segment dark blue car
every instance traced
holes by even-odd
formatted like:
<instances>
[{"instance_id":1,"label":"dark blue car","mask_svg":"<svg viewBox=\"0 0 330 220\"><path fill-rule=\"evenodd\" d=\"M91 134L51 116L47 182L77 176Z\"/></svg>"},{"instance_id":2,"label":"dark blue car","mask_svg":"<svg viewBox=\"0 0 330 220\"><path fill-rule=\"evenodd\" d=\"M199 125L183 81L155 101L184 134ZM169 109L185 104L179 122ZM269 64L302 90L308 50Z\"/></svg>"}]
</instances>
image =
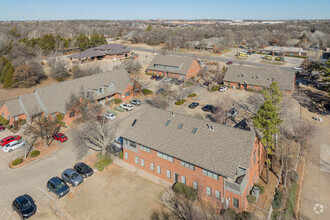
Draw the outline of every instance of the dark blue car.
<instances>
[{"instance_id":1,"label":"dark blue car","mask_svg":"<svg viewBox=\"0 0 330 220\"><path fill-rule=\"evenodd\" d=\"M65 196L70 190L69 186L60 178L58 177L52 177L47 183L47 189L49 193L51 191L56 194L58 198Z\"/></svg>"},{"instance_id":2,"label":"dark blue car","mask_svg":"<svg viewBox=\"0 0 330 220\"><path fill-rule=\"evenodd\" d=\"M212 105L207 105L203 107L202 110L208 112L209 112L215 107Z\"/></svg>"},{"instance_id":3,"label":"dark blue car","mask_svg":"<svg viewBox=\"0 0 330 220\"><path fill-rule=\"evenodd\" d=\"M34 201L29 195L25 194L23 195L18 197L13 201L12 206L13 210L17 212L20 215L21 219L26 219L30 217L36 213L37 207L34 202Z\"/></svg>"}]
</instances>

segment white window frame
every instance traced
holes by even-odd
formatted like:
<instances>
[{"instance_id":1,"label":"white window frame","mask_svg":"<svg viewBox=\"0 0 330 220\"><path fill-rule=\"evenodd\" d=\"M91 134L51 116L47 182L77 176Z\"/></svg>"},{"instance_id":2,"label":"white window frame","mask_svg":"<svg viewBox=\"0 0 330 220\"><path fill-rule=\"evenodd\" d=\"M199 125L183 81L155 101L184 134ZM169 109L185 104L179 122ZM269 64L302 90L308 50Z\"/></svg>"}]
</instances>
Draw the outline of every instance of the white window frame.
<instances>
[{"instance_id":1,"label":"white window frame","mask_svg":"<svg viewBox=\"0 0 330 220\"><path fill-rule=\"evenodd\" d=\"M124 152L124 158L127 159L128 159L128 152Z\"/></svg>"},{"instance_id":2,"label":"white window frame","mask_svg":"<svg viewBox=\"0 0 330 220\"><path fill-rule=\"evenodd\" d=\"M171 171L169 170L167 170L167 178L171 179Z\"/></svg>"},{"instance_id":3,"label":"white window frame","mask_svg":"<svg viewBox=\"0 0 330 220\"><path fill-rule=\"evenodd\" d=\"M157 173L160 174L161 174L161 166L159 165L157 165Z\"/></svg>"},{"instance_id":4,"label":"white window frame","mask_svg":"<svg viewBox=\"0 0 330 220\"><path fill-rule=\"evenodd\" d=\"M206 189L206 195L210 196L211 198L212 194L212 188L207 186Z\"/></svg>"},{"instance_id":5,"label":"white window frame","mask_svg":"<svg viewBox=\"0 0 330 220\"><path fill-rule=\"evenodd\" d=\"M144 159L141 158L141 166L144 167L145 165L145 163Z\"/></svg>"},{"instance_id":6,"label":"white window frame","mask_svg":"<svg viewBox=\"0 0 330 220\"><path fill-rule=\"evenodd\" d=\"M153 172L154 170L154 163L150 163L150 168Z\"/></svg>"},{"instance_id":7,"label":"white window frame","mask_svg":"<svg viewBox=\"0 0 330 220\"><path fill-rule=\"evenodd\" d=\"M193 189L198 190L198 182L194 181L193 184Z\"/></svg>"},{"instance_id":8,"label":"white window frame","mask_svg":"<svg viewBox=\"0 0 330 220\"><path fill-rule=\"evenodd\" d=\"M136 155L135 158L135 164L139 164L139 159Z\"/></svg>"},{"instance_id":9,"label":"white window frame","mask_svg":"<svg viewBox=\"0 0 330 220\"><path fill-rule=\"evenodd\" d=\"M185 176L181 176L181 183L186 184L186 180Z\"/></svg>"},{"instance_id":10,"label":"white window frame","mask_svg":"<svg viewBox=\"0 0 330 220\"><path fill-rule=\"evenodd\" d=\"M239 209L239 199L238 199L234 197L232 198L233 206L233 207ZM235 199L237 202L237 206L233 205L235 204L234 201Z\"/></svg>"},{"instance_id":11,"label":"white window frame","mask_svg":"<svg viewBox=\"0 0 330 220\"><path fill-rule=\"evenodd\" d=\"M221 199L221 192L216 190L215 191L215 198L219 200Z\"/></svg>"}]
</instances>

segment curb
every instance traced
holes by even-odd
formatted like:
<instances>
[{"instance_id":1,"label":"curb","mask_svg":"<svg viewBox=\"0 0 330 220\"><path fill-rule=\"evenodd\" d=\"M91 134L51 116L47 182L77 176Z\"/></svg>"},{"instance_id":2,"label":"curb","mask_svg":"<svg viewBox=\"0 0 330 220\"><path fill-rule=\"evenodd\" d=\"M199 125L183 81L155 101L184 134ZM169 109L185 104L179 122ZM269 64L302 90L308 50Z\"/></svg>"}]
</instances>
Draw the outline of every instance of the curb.
<instances>
[{"instance_id":1,"label":"curb","mask_svg":"<svg viewBox=\"0 0 330 220\"><path fill-rule=\"evenodd\" d=\"M8 170L17 170L28 166L44 158L46 158L51 155L57 152L59 149L57 149L57 150L45 155L45 156L39 158L32 161L31 162L24 165L20 167L14 168L9 167L9 164L8 166Z\"/></svg>"}]
</instances>

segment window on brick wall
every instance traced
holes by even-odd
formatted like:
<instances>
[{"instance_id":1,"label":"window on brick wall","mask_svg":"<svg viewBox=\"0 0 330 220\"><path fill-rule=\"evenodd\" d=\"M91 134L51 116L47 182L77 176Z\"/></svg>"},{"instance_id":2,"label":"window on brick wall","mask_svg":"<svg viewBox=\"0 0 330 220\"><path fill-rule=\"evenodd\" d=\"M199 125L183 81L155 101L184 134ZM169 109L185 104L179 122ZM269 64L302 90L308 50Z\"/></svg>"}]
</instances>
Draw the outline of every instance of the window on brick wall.
<instances>
[{"instance_id":1,"label":"window on brick wall","mask_svg":"<svg viewBox=\"0 0 330 220\"><path fill-rule=\"evenodd\" d=\"M212 196L212 188L208 187L206 187L206 193L208 196Z\"/></svg>"},{"instance_id":2,"label":"window on brick wall","mask_svg":"<svg viewBox=\"0 0 330 220\"><path fill-rule=\"evenodd\" d=\"M186 178L183 176L181 176L181 183L186 184Z\"/></svg>"},{"instance_id":3,"label":"window on brick wall","mask_svg":"<svg viewBox=\"0 0 330 220\"><path fill-rule=\"evenodd\" d=\"M125 97L130 96L131 92L129 91L130 92L125 92Z\"/></svg>"},{"instance_id":4,"label":"window on brick wall","mask_svg":"<svg viewBox=\"0 0 330 220\"><path fill-rule=\"evenodd\" d=\"M138 164L139 163L139 159L136 155L135 157L135 163Z\"/></svg>"},{"instance_id":5,"label":"window on brick wall","mask_svg":"<svg viewBox=\"0 0 330 220\"><path fill-rule=\"evenodd\" d=\"M161 174L161 168L158 164L157 166L157 173L160 174Z\"/></svg>"},{"instance_id":6,"label":"window on brick wall","mask_svg":"<svg viewBox=\"0 0 330 220\"><path fill-rule=\"evenodd\" d=\"M220 192L216 190L215 193L215 198L219 200L220 200L221 196L221 193Z\"/></svg>"},{"instance_id":7,"label":"window on brick wall","mask_svg":"<svg viewBox=\"0 0 330 220\"><path fill-rule=\"evenodd\" d=\"M173 157L170 156L159 152L157 152L157 156L169 161L172 162L174 161Z\"/></svg>"},{"instance_id":8,"label":"window on brick wall","mask_svg":"<svg viewBox=\"0 0 330 220\"><path fill-rule=\"evenodd\" d=\"M217 174L214 173L203 169L203 175L204 175L217 180L219 179Z\"/></svg>"},{"instance_id":9,"label":"window on brick wall","mask_svg":"<svg viewBox=\"0 0 330 220\"><path fill-rule=\"evenodd\" d=\"M141 159L141 166L144 167L145 165L144 166L145 162L144 159Z\"/></svg>"},{"instance_id":10,"label":"window on brick wall","mask_svg":"<svg viewBox=\"0 0 330 220\"><path fill-rule=\"evenodd\" d=\"M255 164L256 160L256 151L254 151L253 154L253 164Z\"/></svg>"},{"instance_id":11,"label":"window on brick wall","mask_svg":"<svg viewBox=\"0 0 330 220\"><path fill-rule=\"evenodd\" d=\"M75 116L75 111L71 111L69 114L70 119L71 118Z\"/></svg>"},{"instance_id":12,"label":"window on brick wall","mask_svg":"<svg viewBox=\"0 0 330 220\"><path fill-rule=\"evenodd\" d=\"M154 170L154 164L152 163L150 163L150 168L153 172Z\"/></svg>"},{"instance_id":13,"label":"window on brick wall","mask_svg":"<svg viewBox=\"0 0 330 220\"><path fill-rule=\"evenodd\" d=\"M239 207L239 200L238 199L233 197L233 207L238 209Z\"/></svg>"},{"instance_id":14,"label":"window on brick wall","mask_svg":"<svg viewBox=\"0 0 330 220\"><path fill-rule=\"evenodd\" d=\"M140 149L148 153L152 153L151 152L150 148L144 147L145 146L140 146Z\"/></svg>"},{"instance_id":15,"label":"window on brick wall","mask_svg":"<svg viewBox=\"0 0 330 220\"><path fill-rule=\"evenodd\" d=\"M124 155L125 159L128 159L128 153L126 151Z\"/></svg>"},{"instance_id":16,"label":"window on brick wall","mask_svg":"<svg viewBox=\"0 0 330 220\"><path fill-rule=\"evenodd\" d=\"M167 178L171 179L171 171L169 170L167 170Z\"/></svg>"},{"instance_id":17,"label":"window on brick wall","mask_svg":"<svg viewBox=\"0 0 330 220\"><path fill-rule=\"evenodd\" d=\"M196 190L198 190L198 184L195 180L193 183L193 188Z\"/></svg>"},{"instance_id":18,"label":"window on brick wall","mask_svg":"<svg viewBox=\"0 0 330 220\"><path fill-rule=\"evenodd\" d=\"M189 169L194 170L195 168L195 166L186 162L181 161L181 166L185 167Z\"/></svg>"}]
</instances>

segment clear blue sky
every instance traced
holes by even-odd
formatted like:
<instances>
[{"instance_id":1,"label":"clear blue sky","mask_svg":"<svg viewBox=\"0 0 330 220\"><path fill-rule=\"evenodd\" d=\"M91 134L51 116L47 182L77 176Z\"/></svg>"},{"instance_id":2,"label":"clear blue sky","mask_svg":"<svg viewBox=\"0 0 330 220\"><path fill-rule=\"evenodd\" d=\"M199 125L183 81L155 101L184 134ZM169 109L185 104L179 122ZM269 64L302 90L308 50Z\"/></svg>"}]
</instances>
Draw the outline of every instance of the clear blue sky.
<instances>
[{"instance_id":1,"label":"clear blue sky","mask_svg":"<svg viewBox=\"0 0 330 220\"><path fill-rule=\"evenodd\" d=\"M56 20L79 19L105 19L109 20L144 19L203 19L207 18L214 19L276 19L280 20L285 19L330 19L330 0L0 0L0 20Z\"/></svg>"}]
</instances>

